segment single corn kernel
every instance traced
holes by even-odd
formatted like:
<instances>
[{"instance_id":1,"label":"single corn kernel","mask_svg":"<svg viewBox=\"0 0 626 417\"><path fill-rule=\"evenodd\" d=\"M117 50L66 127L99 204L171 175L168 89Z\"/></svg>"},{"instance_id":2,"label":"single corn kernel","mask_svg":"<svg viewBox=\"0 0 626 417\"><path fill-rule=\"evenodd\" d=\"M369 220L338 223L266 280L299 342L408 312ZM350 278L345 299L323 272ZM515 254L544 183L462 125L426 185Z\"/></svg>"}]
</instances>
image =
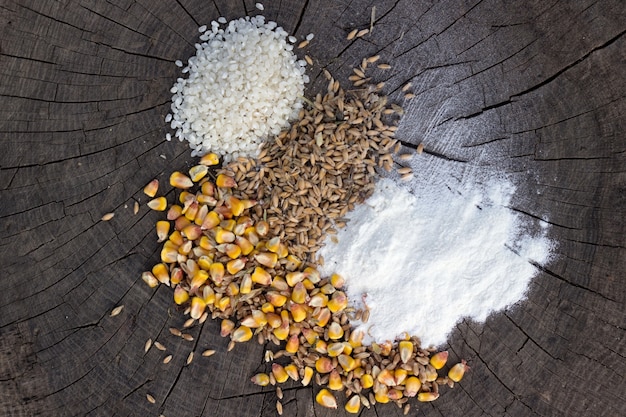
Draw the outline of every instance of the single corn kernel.
<instances>
[{"instance_id":1,"label":"single corn kernel","mask_svg":"<svg viewBox=\"0 0 626 417\"><path fill-rule=\"evenodd\" d=\"M203 287L202 294L202 298L207 305L210 305L214 303L216 298L216 295L214 291L209 285Z\"/></svg>"},{"instance_id":2,"label":"single corn kernel","mask_svg":"<svg viewBox=\"0 0 626 417\"><path fill-rule=\"evenodd\" d=\"M222 297L218 300L217 300L215 304L217 308L221 311L225 311L227 309L231 302L231 298L227 296L226 297Z\"/></svg>"},{"instance_id":3,"label":"single corn kernel","mask_svg":"<svg viewBox=\"0 0 626 417\"><path fill-rule=\"evenodd\" d=\"M220 262L216 262L211 264L209 271L210 276L213 281L214 282L219 285L223 280L225 273L224 265Z\"/></svg>"},{"instance_id":4,"label":"single corn kernel","mask_svg":"<svg viewBox=\"0 0 626 417\"><path fill-rule=\"evenodd\" d=\"M167 207L167 201L165 197L158 197L148 202L147 204L150 209L157 211L164 211Z\"/></svg>"},{"instance_id":5,"label":"single corn kernel","mask_svg":"<svg viewBox=\"0 0 626 417\"><path fill-rule=\"evenodd\" d=\"M438 376L436 371L433 366L429 364L425 368L424 374L425 376L425 382L432 382L436 380Z\"/></svg>"},{"instance_id":6,"label":"single corn kernel","mask_svg":"<svg viewBox=\"0 0 626 417\"><path fill-rule=\"evenodd\" d=\"M183 216L181 216L174 221L174 225L176 230L182 232L183 229L187 226L191 224L190 220Z\"/></svg>"},{"instance_id":7,"label":"single corn kernel","mask_svg":"<svg viewBox=\"0 0 626 417\"><path fill-rule=\"evenodd\" d=\"M321 280L321 276L318 270L312 267L308 267L304 269L304 271L305 277L309 279L312 283L316 284L317 283Z\"/></svg>"},{"instance_id":8,"label":"single corn kernel","mask_svg":"<svg viewBox=\"0 0 626 417\"><path fill-rule=\"evenodd\" d=\"M346 294L341 291L336 291L332 296L331 300L327 304L328 309L333 313L344 310L348 304L348 300Z\"/></svg>"},{"instance_id":9,"label":"single corn kernel","mask_svg":"<svg viewBox=\"0 0 626 417\"><path fill-rule=\"evenodd\" d=\"M271 275L267 271L260 267L256 267L251 277L253 282L265 286L269 286L272 281ZM278 307L281 306L275 304L270 300L269 300L272 304ZM286 296L285 299L286 302Z\"/></svg>"},{"instance_id":10,"label":"single corn kernel","mask_svg":"<svg viewBox=\"0 0 626 417\"><path fill-rule=\"evenodd\" d=\"M421 381L415 376L409 376L405 381L404 387L405 385L404 395L408 397L415 397L421 388Z\"/></svg>"},{"instance_id":11,"label":"single corn kernel","mask_svg":"<svg viewBox=\"0 0 626 417\"><path fill-rule=\"evenodd\" d=\"M377 378L378 382L379 382L387 386L394 386L396 385L395 378L393 372L387 369L383 369L378 375Z\"/></svg>"},{"instance_id":12,"label":"single corn kernel","mask_svg":"<svg viewBox=\"0 0 626 417\"><path fill-rule=\"evenodd\" d=\"M388 395L388 389L385 385L381 385L379 390L375 391L375 395L374 397L377 403L387 403L391 400L390 399Z\"/></svg>"},{"instance_id":13,"label":"single corn kernel","mask_svg":"<svg viewBox=\"0 0 626 417\"><path fill-rule=\"evenodd\" d=\"M300 344L298 335L293 334L295 335L290 336L286 345L285 350L290 353L295 353L298 351Z\"/></svg>"},{"instance_id":14,"label":"single corn kernel","mask_svg":"<svg viewBox=\"0 0 626 417\"><path fill-rule=\"evenodd\" d=\"M215 211L210 211L207 215L200 227L204 230L209 230L214 228L218 225L220 224L221 220L219 216Z\"/></svg>"},{"instance_id":15,"label":"single corn kernel","mask_svg":"<svg viewBox=\"0 0 626 417\"><path fill-rule=\"evenodd\" d=\"M286 322L282 321L280 326L272 330L273 335L279 340L286 340L289 336L289 322Z\"/></svg>"},{"instance_id":16,"label":"single corn kernel","mask_svg":"<svg viewBox=\"0 0 626 417\"><path fill-rule=\"evenodd\" d=\"M211 166L216 165L219 163L219 157L217 154L213 153L209 153L203 156L202 156L199 163L207 166Z\"/></svg>"},{"instance_id":17,"label":"single corn kernel","mask_svg":"<svg viewBox=\"0 0 626 417\"><path fill-rule=\"evenodd\" d=\"M203 270L198 270L193 276L190 283L190 290L192 293L196 291L198 289L206 282L209 277L209 273L207 271Z\"/></svg>"},{"instance_id":18,"label":"single corn kernel","mask_svg":"<svg viewBox=\"0 0 626 417\"><path fill-rule=\"evenodd\" d=\"M152 269L152 273L160 283L164 284L169 285L170 281L169 270L167 266L163 263L159 263L155 265L154 265Z\"/></svg>"},{"instance_id":19,"label":"single corn kernel","mask_svg":"<svg viewBox=\"0 0 626 417\"><path fill-rule=\"evenodd\" d=\"M197 182L199 181L207 175L208 171L208 167L206 165L200 164L202 165L197 165L189 169L189 176L192 182Z\"/></svg>"},{"instance_id":20,"label":"single corn kernel","mask_svg":"<svg viewBox=\"0 0 626 417\"><path fill-rule=\"evenodd\" d=\"M361 385L363 389L367 389L372 387L374 383L374 382L373 378L371 374L365 374L360 377L360 379Z\"/></svg>"},{"instance_id":21,"label":"single corn kernel","mask_svg":"<svg viewBox=\"0 0 626 417\"><path fill-rule=\"evenodd\" d=\"M221 188L231 188L236 187L237 184L233 178L228 176L224 174L219 174L216 180L216 185Z\"/></svg>"},{"instance_id":22,"label":"single corn kernel","mask_svg":"<svg viewBox=\"0 0 626 417\"><path fill-rule=\"evenodd\" d=\"M181 189L186 189L192 187L193 183L191 179L184 174L175 170L170 177L170 186Z\"/></svg>"},{"instance_id":23,"label":"single corn kernel","mask_svg":"<svg viewBox=\"0 0 626 417\"><path fill-rule=\"evenodd\" d=\"M275 237L266 242L266 249L270 251L275 253L278 251L280 243L280 239L279 237Z\"/></svg>"},{"instance_id":24,"label":"single corn kernel","mask_svg":"<svg viewBox=\"0 0 626 417\"><path fill-rule=\"evenodd\" d=\"M290 287L294 287L297 283L302 281L305 277L304 273L303 272L293 271L295 272L290 272L285 275L285 278L287 283Z\"/></svg>"},{"instance_id":25,"label":"single corn kernel","mask_svg":"<svg viewBox=\"0 0 626 417\"><path fill-rule=\"evenodd\" d=\"M216 231L215 238L215 239L218 244L227 243L231 243L235 241L235 237L234 233L231 232L224 229L220 227L218 227Z\"/></svg>"},{"instance_id":26,"label":"single corn kernel","mask_svg":"<svg viewBox=\"0 0 626 417\"><path fill-rule=\"evenodd\" d=\"M394 372L395 384L396 386L400 385L404 382L408 375L408 371L404 369L400 368L396 368Z\"/></svg>"},{"instance_id":27,"label":"single corn kernel","mask_svg":"<svg viewBox=\"0 0 626 417\"><path fill-rule=\"evenodd\" d=\"M230 296L235 296L239 294L239 287L238 283L234 282L229 283L226 290L226 294Z\"/></svg>"},{"instance_id":28,"label":"single corn kernel","mask_svg":"<svg viewBox=\"0 0 626 417\"><path fill-rule=\"evenodd\" d=\"M428 402L436 400L439 396L439 393L431 392L422 392L417 395L417 397L418 401L423 402Z\"/></svg>"},{"instance_id":29,"label":"single corn kernel","mask_svg":"<svg viewBox=\"0 0 626 417\"><path fill-rule=\"evenodd\" d=\"M271 372L278 383L282 383L286 382L289 377L289 376L282 365L275 363L273 363Z\"/></svg>"},{"instance_id":30,"label":"single corn kernel","mask_svg":"<svg viewBox=\"0 0 626 417\"><path fill-rule=\"evenodd\" d=\"M269 375L268 375L264 373L261 373L254 375L251 379L252 382L257 385L261 386L265 386L269 385L270 381Z\"/></svg>"},{"instance_id":31,"label":"single corn kernel","mask_svg":"<svg viewBox=\"0 0 626 417\"><path fill-rule=\"evenodd\" d=\"M413 351L414 347L412 342L408 341L403 341L399 342L399 351L402 363L407 363L413 355Z\"/></svg>"},{"instance_id":32,"label":"single corn kernel","mask_svg":"<svg viewBox=\"0 0 626 417\"><path fill-rule=\"evenodd\" d=\"M163 242L168 239L168 235L170 228L170 222L168 221L157 221L156 226L156 231L158 238L158 242Z\"/></svg>"},{"instance_id":33,"label":"single corn kernel","mask_svg":"<svg viewBox=\"0 0 626 417\"><path fill-rule=\"evenodd\" d=\"M179 250L179 246L173 243L172 241L168 240L164 244L160 254L161 260L164 263L173 263L177 262L178 258Z\"/></svg>"},{"instance_id":34,"label":"single corn kernel","mask_svg":"<svg viewBox=\"0 0 626 417\"><path fill-rule=\"evenodd\" d=\"M244 237L240 236L236 236L235 243L238 247L239 245L242 254L247 256L248 255L254 250L254 247L249 240Z\"/></svg>"},{"instance_id":35,"label":"single corn kernel","mask_svg":"<svg viewBox=\"0 0 626 417\"><path fill-rule=\"evenodd\" d=\"M351 356L345 354L341 354L338 358L338 361L342 368L347 372L349 372L355 369L357 364L356 360L351 357Z\"/></svg>"},{"instance_id":36,"label":"single corn kernel","mask_svg":"<svg viewBox=\"0 0 626 417\"><path fill-rule=\"evenodd\" d=\"M328 357L323 356L319 358L318 358L315 363L315 367L318 373L323 374L331 372L334 368L332 364L332 360Z\"/></svg>"},{"instance_id":37,"label":"single corn kernel","mask_svg":"<svg viewBox=\"0 0 626 417\"><path fill-rule=\"evenodd\" d=\"M146 271L142 273L142 279L149 287L153 288L157 286L158 286L159 282L153 274L150 271Z\"/></svg>"},{"instance_id":38,"label":"single corn kernel","mask_svg":"<svg viewBox=\"0 0 626 417\"><path fill-rule=\"evenodd\" d=\"M348 339L349 344L354 348L356 348L362 346L362 342L364 338L365 334L363 331L357 330L353 330L350 334L349 338Z\"/></svg>"},{"instance_id":39,"label":"single corn kernel","mask_svg":"<svg viewBox=\"0 0 626 417\"><path fill-rule=\"evenodd\" d=\"M229 274L234 275L245 267L246 261L246 259L242 258L238 258L236 259L230 260L227 264L226 268L229 273Z\"/></svg>"},{"instance_id":40,"label":"single corn kernel","mask_svg":"<svg viewBox=\"0 0 626 417\"><path fill-rule=\"evenodd\" d=\"M295 285L295 286L292 292L291 297L292 301L299 304L303 304L307 301L308 293L306 289L303 284L300 282Z\"/></svg>"},{"instance_id":41,"label":"single corn kernel","mask_svg":"<svg viewBox=\"0 0 626 417\"><path fill-rule=\"evenodd\" d=\"M307 386L310 382L313 376L314 372L312 368L308 366L307 365L304 369L302 380L302 382L301 380L303 386Z\"/></svg>"},{"instance_id":42,"label":"single corn kernel","mask_svg":"<svg viewBox=\"0 0 626 417\"><path fill-rule=\"evenodd\" d=\"M240 216L243 212L245 208L245 206L243 202L239 199L231 195L226 198L225 202L230 209L234 216Z\"/></svg>"},{"instance_id":43,"label":"single corn kernel","mask_svg":"<svg viewBox=\"0 0 626 417\"><path fill-rule=\"evenodd\" d=\"M344 278L340 275L335 273L331 275L330 282L336 289L338 289L342 288L345 283L345 282Z\"/></svg>"},{"instance_id":44,"label":"single corn kernel","mask_svg":"<svg viewBox=\"0 0 626 417\"><path fill-rule=\"evenodd\" d=\"M316 325L320 326L321 327L325 327L331 317L331 311L327 307L320 309L319 313L313 317L316 321Z\"/></svg>"},{"instance_id":45,"label":"single corn kernel","mask_svg":"<svg viewBox=\"0 0 626 417\"><path fill-rule=\"evenodd\" d=\"M191 222L195 222L199 209L199 205L195 200L187 205L183 209L185 218Z\"/></svg>"},{"instance_id":46,"label":"single corn kernel","mask_svg":"<svg viewBox=\"0 0 626 417\"><path fill-rule=\"evenodd\" d=\"M263 237L268 233L269 229L269 225L266 221L262 220L255 225L255 229L256 233L259 236Z\"/></svg>"},{"instance_id":47,"label":"single corn kernel","mask_svg":"<svg viewBox=\"0 0 626 417\"><path fill-rule=\"evenodd\" d=\"M328 352L328 344L323 340L319 339L315 344L314 349L318 352L322 354L327 354Z\"/></svg>"},{"instance_id":48,"label":"single corn kernel","mask_svg":"<svg viewBox=\"0 0 626 417\"><path fill-rule=\"evenodd\" d=\"M302 263L300 259L293 255L288 255L287 257L287 261L285 265L285 268L289 271L294 271L300 267Z\"/></svg>"},{"instance_id":49,"label":"single corn kernel","mask_svg":"<svg viewBox=\"0 0 626 417\"><path fill-rule=\"evenodd\" d=\"M396 401L402 398L403 394L403 392L397 389L393 388L388 390L387 395L388 398L393 401Z\"/></svg>"},{"instance_id":50,"label":"single corn kernel","mask_svg":"<svg viewBox=\"0 0 626 417\"><path fill-rule=\"evenodd\" d=\"M321 405L328 408L335 409L337 408L337 403L335 398L332 393L326 389L322 389L316 396L316 402Z\"/></svg>"},{"instance_id":51,"label":"single corn kernel","mask_svg":"<svg viewBox=\"0 0 626 417\"><path fill-rule=\"evenodd\" d=\"M226 319L223 319L221 325L221 329L220 334L223 338L231 334L232 330L234 329L235 323L230 320Z\"/></svg>"},{"instance_id":52,"label":"single corn kernel","mask_svg":"<svg viewBox=\"0 0 626 417\"><path fill-rule=\"evenodd\" d=\"M201 317L205 310L206 306L206 304L202 298L198 297L193 297L191 302L191 306L190 315L193 319L198 319Z\"/></svg>"},{"instance_id":53,"label":"single corn kernel","mask_svg":"<svg viewBox=\"0 0 626 417\"><path fill-rule=\"evenodd\" d=\"M302 333L306 340L310 345L314 345L317 340L318 340L319 336L314 330L306 327L302 329Z\"/></svg>"},{"instance_id":54,"label":"single corn kernel","mask_svg":"<svg viewBox=\"0 0 626 417\"><path fill-rule=\"evenodd\" d=\"M328 337L333 340L337 340L343 337L344 333L344 331L341 325L337 322L332 322L329 327L328 330Z\"/></svg>"},{"instance_id":55,"label":"single corn kernel","mask_svg":"<svg viewBox=\"0 0 626 417\"><path fill-rule=\"evenodd\" d=\"M448 377L454 382L458 382L463 378L464 374L469 368L466 363L464 359L461 362L456 364L450 369L448 373Z\"/></svg>"},{"instance_id":56,"label":"single corn kernel","mask_svg":"<svg viewBox=\"0 0 626 417\"><path fill-rule=\"evenodd\" d=\"M201 226L206 218L208 214L209 210L208 206L205 204L201 204L195 216L194 220L193 220L196 225Z\"/></svg>"},{"instance_id":57,"label":"single corn kernel","mask_svg":"<svg viewBox=\"0 0 626 417\"><path fill-rule=\"evenodd\" d=\"M227 243L229 244L224 244L224 253L232 259L234 259L238 258L241 254L241 248L235 244Z\"/></svg>"},{"instance_id":58,"label":"single corn kernel","mask_svg":"<svg viewBox=\"0 0 626 417\"><path fill-rule=\"evenodd\" d=\"M251 339L253 335L251 329L246 326L241 326L238 328L232 333L231 338L234 342L245 342Z\"/></svg>"},{"instance_id":59,"label":"single corn kernel","mask_svg":"<svg viewBox=\"0 0 626 417\"><path fill-rule=\"evenodd\" d=\"M240 293L243 294L248 294L251 292L253 283L250 274L245 274L242 279L240 287Z\"/></svg>"},{"instance_id":60,"label":"single corn kernel","mask_svg":"<svg viewBox=\"0 0 626 417\"><path fill-rule=\"evenodd\" d=\"M172 205L169 209L166 215L167 220L171 220L169 221L175 220L182 215L182 211L183 209L181 206L177 205Z\"/></svg>"},{"instance_id":61,"label":"single corn kernel","mask_svg":"<svg viewBox=\"0 0 626 417\"><path fill-rule=\"evenodd\" d=\"M259 310L252 310L251 314L244 319L241 324L251 328L256 328L265 326L267 323L267 317L265 313Z\"/></svg>"},{"instance_id":62,"label":"single corn kernel","mask_svg":"<svg viewBox=\"0 0 626 417\"><path fill-rule=\"evenodd\" d=\"M337 357L343 353L344 349L344 343L342 342L334 342L336 343L331 343L327 344L326 348L327 354L331 357Z\"/></svg>"},{"instance_id":63,"label":"single corn kernel","mask_svg":"<svg viewBox=\"0 0 626 417\"><path fill-rule=\"evenodd\" d=\"M430 358L430 364L437 370L442 369L446 362L447 362L448 356L448 351L443 351L435 354Z\"/></svg>"},{"instance_id":64,"label":"single corn kernel","mask_svg":"<svg viewBox=\"0 0 626 417\"><path fill-rule=\"evenodd\" d=\"M324 307L326 306L328 302L328 298L325 294L319 293L318 293L311 297L311 298L308 304L310 306L315 308L316 307Z\"/></svg>"},{"instance_id":65,"label":"single corn kernel","mask_svg":"<svg viewBox=\"0 0 626 417\"><path fill-rule=\"evenodd\" d=\"M356 394L349 399L344 408L349 413L354 414L358 414L360 410L361 402L360 395Z\"/></svg>"},{"instance_id":66,"label":"single corn kernel","mask_svg":"<svg viewBox=\"0 0 626 417\"><path fill-rule=\"evenodd\" d=\"M305 306L301 304L291 303L289 307L293 320L295 323L299 323L305 320L307 316L307 311Z\"/></svg>"},{"instance_id":67,"label":"single corn kernel","mask_svg":"<svg viewBox=\"0 0 626 417\"><path fill-rule=\"evenodd\" d=\"M280 243L277 251L276 252L278 256L279 259L283 259L287 257L289 253L288 250L287 246L283 243Z\"/></svg>"},{"instance_id":68,"label":"single corn kernel","mask_svg":"<svg viewBox=\"0 0 626 417\"><path fill-rule=\"evenodd\" d=\"M189 224L182 229L181 234L188 239L188 240L193 241L197 239L202 236L202 231L201 227L195 224Z\"/></svg>"},{"instance_id":69,"label":"single corn kernel","mask_svg":"<svg viewBox=\"0 0 626 417\"><path fill-rule=\"evenodd\" d=\"M338 391L343 389L343 382L341 377L339 373L336 369L334 369L330 372L328 386L329 389Z\"/></svg>"},{"instance_id":70,"label":"single corn kernel","mask_svg":"<svg viewBox=\"0 0 626 417\"><path fill-rule=\"evenodd\" d=\"M265 311L266 316L268 325L272 328L275 329L281 326L282 322L281 316L272 312Z\"/></svg>"},{"instance_id":71,"label":"single corn kernel","mask_svg":"<svg viewBox=\"0 0 626 417\"><path fill-rule=\"evenodd\" d=\"M289 287L287 283L284 278L280 276L277 276L272 280L271 287L274 288L279 291L288 291Z\"/></svg>"},{"instance_id":72,"label":"single corn kernel","mask_svg":"<svg viewBox=\"0 0 626 417\"><path fill-rule=\"evenodd\" d=\"M255 258L260 264L269 268L274 268L274 267L278 261L278 255L274 253L264 252L262 252L256 255L255 254Z\"/></svg>"},{"instance_id":73,"label":"single corn kernel","mask_svg":"<svg viewBox=\"0 0 626 417\"><path fill-rule=\"evenodd\" d=\"M174 291L174 300L176 304L180 305L184 303L189 299L189 295L187 291L180 286L177 285Z\"/></svg>"},{"instance_id":74,"label":"single corn kernel","mask_svg":"<svg viewBox=\"0 0 626 417\"><path fill-rule=\"evenodd\" d=\"M291 364L284 366L284 368L287 373L292 380L297 381L298 381L300 377L299 375L298 368L295 364L291 363Z\"/></svg>"},{"instance_id":75,"label":"single corn kernel","mask_svg":"<svg viewBox=\"0 0 626 417\"><path fill-rule=\"evenodd\" d=\"M143 191L147 196L151 197L151 198L155 196L158 190L159 186L159 181L156 179L154 179L148 183L144 188Z\"/></svg>"}]
</instances>

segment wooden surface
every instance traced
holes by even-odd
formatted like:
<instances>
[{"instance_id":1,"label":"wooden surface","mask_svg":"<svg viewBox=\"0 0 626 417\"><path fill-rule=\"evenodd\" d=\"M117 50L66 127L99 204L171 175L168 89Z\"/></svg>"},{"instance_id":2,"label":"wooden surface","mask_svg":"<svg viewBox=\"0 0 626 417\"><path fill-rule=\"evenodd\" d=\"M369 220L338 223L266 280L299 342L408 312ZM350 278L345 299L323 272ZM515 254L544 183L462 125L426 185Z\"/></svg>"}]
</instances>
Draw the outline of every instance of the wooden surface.
<instances>
[{"instance_id":1,"label":"wooden surface","mask_svg":"<svg viewBox=\"0 0 626 417\"><path fill-rule=\"evenodd\" d=\"M198 26L221 16L231 19L256 11L252 1L161 0L0 0L0 264L3 268L0 295L0 416L274 416L275 392L248 383L251 375L265 368L262 346L244 343L229 354L214 322L192 330L195 340L187 343L170 335L167 329L185 321L173 308L169 288L149 289L139 277L159 256L153 225L160 215L147 209L142 189L147 182L193 163L185 144L164 142L170 88L180 71L173 62L193 55ZM558 241L557 258L532 280L528 299L519 307L491 317L483 324L462 322L451 336L449 348L454 359L466 358L473 369L462 383L433 403L414 407L411 416L626 416L625 214L626 178L626 4L623 0L345 1L266 1L264 14L301 38L310 32L317 34L307 51L315 59L310 90L320 89L319 67L325 66L343 82L362 58L379 52L394 69L375 73L393 99L402 99L398 88L411 79L417 96L408 106L400 138L415 144L422 140L430 151L471 164L488 164L496 172L507 172L522 183L511 209L551 222L550 237ZM314 405L312 389L292 385L285 388L284 416L342 416ZM376 5L374 34L350 43L345 38L350 29L369 27L371 6ZM160 363L165 354L153 348L144 356L143 347L148 337L162 342L175 357L169 365ZM362 411L362 416L402 415L397 406L389 404ZM188 353L211 347L219 352L210 358L196 358L190 366L183 366ZM119 316L111 318L108 313L117 305L126 306ZM112 210L116 216L107 223L98 219ZM134 201L142 203L138 216L131 213ZM146 392L156 397L156 405L146 401Z\"/></svg>"}]
</instances>

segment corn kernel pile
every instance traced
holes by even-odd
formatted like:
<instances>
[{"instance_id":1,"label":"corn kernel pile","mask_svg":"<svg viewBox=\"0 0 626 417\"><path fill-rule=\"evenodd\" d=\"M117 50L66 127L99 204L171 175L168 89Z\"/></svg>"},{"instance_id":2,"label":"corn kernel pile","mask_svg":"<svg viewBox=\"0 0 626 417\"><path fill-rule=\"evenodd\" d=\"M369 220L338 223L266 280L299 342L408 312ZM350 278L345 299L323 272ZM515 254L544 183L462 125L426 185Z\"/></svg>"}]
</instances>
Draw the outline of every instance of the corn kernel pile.
<instances>
[{"instance_id":1,"label":"corn kernel pile","mask_svg":"<svg viewBox=\"0 0 626 417\"><path fill-rule=\"evenodd\" d=\"M464 362L454 365L446 374L438 375L447 362L448 353L421 349L419 339L407 337L396 344L390 343L362 345L364 333L351 331L349 319L366 313L350 307L345 293L341 290L344 283L342 276L321 277L314 265L293 255L264 218L264 211L258 202L239 194L234 178L220 173L214 178L210 167L219 164L216 154L207 154L189 172L189 176L177 171L170 175L170 185L181 190L177 203L168 207L166 197L156 197L159 181L153 180L143 191L153 198L147 205L154 210L167 212L167 219L156 222L156 234L162 243L161 262L142 274L142 279L151 287L163 284L174 288L173 298L190 316L186 326L204 322L209 316L221 319L221 336L230 338L229 351L237 342L245 342L255 337L262 344L269 340L283 349L274 352L266 351L266 361L271 362L282 357L284 365L274 362L270 371L252 376L252 382L261 386L280 384L292 379L306 385L313 381L322 388L316 395L316 401L324 407L337 408L335 393L343 391L347 399L345 410L357 414L362 406L392 401L408 410L411 396L424 403L439 398L439 387L445 384L452 386L461 379L467 367Z\"/></svg>"}]
</instances>

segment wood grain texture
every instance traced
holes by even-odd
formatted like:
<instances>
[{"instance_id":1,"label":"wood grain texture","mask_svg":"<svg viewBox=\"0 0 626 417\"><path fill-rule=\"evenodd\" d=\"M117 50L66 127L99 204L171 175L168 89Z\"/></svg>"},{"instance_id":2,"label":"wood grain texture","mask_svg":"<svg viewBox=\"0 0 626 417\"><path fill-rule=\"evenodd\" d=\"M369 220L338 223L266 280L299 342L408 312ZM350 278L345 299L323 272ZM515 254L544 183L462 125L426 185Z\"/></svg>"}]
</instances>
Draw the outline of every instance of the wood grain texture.
<instances>
[{"instance_id":1,"label":"wood grain texture","mask_svg":"<svg viewBox=\"0 0 626 417\"><path fill-rule=\"evenodd\" d=\"M159 215L148 210L142 188L150 180L194 163L185 144L164 142L171 87L179 72L173 61L193 55L198 26L224 15L228 19L257 13L252 0L2 0L0 9L0 258L3 274L0 295L0 416L275 416L275 392L249 383L250 375L265 369L262 346L247 343L226 354L227 341L217 336L219 323L209 322L190 331L196 339L190 343L170 335L168 327L181 326L185 318L173 308L169 288L149 289L139 275L159 258L153 226ZM410 144L426 143L425 157L458 162L459 176L470 176L478 166L509 174L520 186L510 209L551 223L550 237L558 242L557 257L532 281L527 300L517 307L491 317L483 324L460 322L448 343L453 359L466 358L473 369L464 381L433 404L413 405L412 416L618 416L626 414L626 224L626 3L621 0L545 1L541 0L343 1L266 1L264 14L300 38L311 32L316 35L307 51L314 58L309 93L324 87L319 68L326 67L344 84L351 70L365 56L380 54L394 68L374 73L394 100L402 102L401 86L411 80L416 97L409 103L398 137ZM284 416L318 416L345 415L320 408L313 402L314 390L293 385L285 386ZM350 29L368 27L373 4L378 17L372 34L352 42L345 39ZM362 411L361 416L401 415L399 408L389 404ZM142 351L148 337L163 343L169 351ZM108 317L116 305L126 306L120 316ZM199 356L208 347L218 350L210 359ZM197 355L190 367L184 361L192 349ZM139 215L131 214L134 201L142 203ZM106 212L116 212L112 221L99 221ZM174 354L170 364L161 364L165 354ZM146 401L147 392L156 398L156 405Z\"/></svg>"}]
</instances>

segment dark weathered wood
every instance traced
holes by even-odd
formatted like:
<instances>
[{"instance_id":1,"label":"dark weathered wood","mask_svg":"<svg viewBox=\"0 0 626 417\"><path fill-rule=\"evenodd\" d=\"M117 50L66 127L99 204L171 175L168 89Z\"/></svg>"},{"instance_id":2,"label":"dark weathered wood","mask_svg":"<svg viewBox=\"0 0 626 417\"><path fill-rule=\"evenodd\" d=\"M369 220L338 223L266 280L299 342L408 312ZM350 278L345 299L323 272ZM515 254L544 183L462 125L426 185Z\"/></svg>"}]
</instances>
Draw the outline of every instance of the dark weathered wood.
<instances>
[{"instance_id":1,"label":"dark weathered wood","mask_svg":"<svg viewBox=\"0 0 626 417\"><path fill-rule=\"evenodd\" d=\"M247 343L226 354L227 341L217 336L219 323L209 322L191 331L196 340L185 343L166 330L185 321L173 308L169 289L149 290L139 275L159 258L153 226L159 215L148 210L142 188L149 180L193 163L185 144L164 142L170 86L180 74L173 62L193 54L198 26L222 15L229 19L256 12L253 1L159 0L4 0L0 5L0 259L3 275L0 296L0 414L10 416L56 415L61 416L275 416L275 391L254 386L248 377L265 368L262 346ZM540 1L266 1L264 14L300 37L317 34L307 51L315 59L310 92L323 87L322 66L343 82L361 58L379 53L394 69L376 73L393 99L401 101L400 86L411 79L417 97L409 103L399 137L414 144L424 141L430 151L459 161L459 175L471 175L470 167L486 149L500 157L488 160L492 167L523 181L511 208L552 223L550 236L558 242L558 257L533 280L527 300L509 311L490 317L485 324L461 322L448 343L453 359L466 358L473 369L464 381L433 404L413 406L412 416L617 416L626 414L626 287L625 168L626 164L626 4L621 0ZM319 408L313 401L314 390L293 384L285 387L285 415L311 416L344 415ZM378 18L372 35L349 43L344 37L353 27L368 27L373 4ZM163 342L175 358L167 365L160 363L165 354L153 348L144 356L143 347L148 337ZM393 404L363 411L363 416L402 414ZM112 307L125 305L119 317L108 317ZM198 355L209 346L218 352L207 359ZM190 367L183 364L192 348L197 355ZM99 222L102 213L117 213L110 222ZM143 204L139 215L131 214L134 200ZM146 401L146 392L157 398L155 406Z\"/></svg>"}]
</instances>

